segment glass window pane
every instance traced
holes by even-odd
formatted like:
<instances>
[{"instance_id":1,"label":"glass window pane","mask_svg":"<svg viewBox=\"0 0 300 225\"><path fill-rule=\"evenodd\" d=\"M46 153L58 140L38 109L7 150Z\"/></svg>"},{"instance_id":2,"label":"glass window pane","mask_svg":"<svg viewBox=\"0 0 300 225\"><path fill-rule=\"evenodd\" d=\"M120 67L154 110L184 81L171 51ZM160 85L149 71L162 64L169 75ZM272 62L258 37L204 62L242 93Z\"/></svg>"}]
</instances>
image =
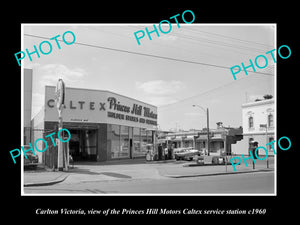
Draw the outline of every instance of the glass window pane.
<instances>
[{"instance_id":1,"label":"glass window pane","mask_svg":"<svg viewBox=\"0 0 300 225\"><path fill-rule=\"evenodd\" d=\"M146 153L147 151L147 134L146 129L143 129L142 127L141 132L141 151Z\"/></svg>"},{"instance_id":2,"label":"glass window pane","mask_svg":"<svg viewBox=\"0 0 300 225\"><path fill-rule=\"evenodd\" d=\"M111 156L112 160L114 158L119 158L120 146L120 127L119 125L115 125L112 124L108 125L108 142L110 142Z\"/></svg>"},{"instance_id":3,"label":"glass window pane","mask_svg":"<svg viewBox=\"0 0 300 225\"><path fill-rule=\"evenodd\" d=\"M147 143L149 144L153 144L153 142L152 131L148 130L147 133Z\"/></svg>"},{"instance_id":4,"label":"glass window pane","mask_svg":"<svg viewBox=\"0 0 300 225\"><path fill-rule=\"evenodd\" d=\"M145 156L146 152L140 151L142 150L141 147L141 133L140 128L138 128L134 127L133 130L133 156L136 157L141 156Z\"/></svg>"},{"instance_id":5,"label":"glass window pane","mask_svg":"<svg viewBox=\"0 0 300 225\"><path fill-rule=\"evenodd\" d=\"M152 152L153 154L154 152L153 153L154 149L153 141L152 132L153 131L149 131L148 129L147 134L147 150L153 151Z\"/></svg>"},{"instance_id":6,"label":"glass window pane","mask_svg":"<svg viewBox=\"0 0 300 225\"><path fill-rule=\"evenodd\" d=\"M121 133L120 140L120 149L119 158L128 158L129 156L129 127L125 126L121 126L121 131L120 135Z\"/></svg>"},{"instance_id":7,"label":"glass window pane","mask_svg":"<svg viewBox=\"0 0 300 225\"><path fill-rule=\"evenodd\" d=\"M85 151L89 156L94 155L94 157L97 153L96 149L97 147L97 135L96 130L86 130L84 131L85 135L85 146L84 144Z\"/></svg>"},{"instance_id":8,"label":"glass window pane","mask_svg":"<svg viewBox=\"0 0 300 225\"><path fill-rule=\"evenodd\" d=\"M253 117L251 117L253 116L249 117L249 128L253 128Z\"/></svg>"},{"instance_id":9,"label":"glass window pane","mask_svg":"<svg viewBox=\"0 0 300 225\"><path fill-rule=\"evenodd\" d=\"M268 147L268 151L271 151L269 152L273 151L272 148L272 144L275 144L273 143L271 144L269 144ZM273 140L274 142L274 137L269 137L269 142L268 143L272 142Z\"/></svg>"},{"instance_id":10,"label":"glass window pane","mask_svg":"<svg viewBox=\"0 0 300 225\"><path fill-rule=\"evenodd\" d=\"M271 114L269 115L268 116L268 125L269 127L273 127L274 126L273 119L273 115Z\"/></svg>"}]
</instances>

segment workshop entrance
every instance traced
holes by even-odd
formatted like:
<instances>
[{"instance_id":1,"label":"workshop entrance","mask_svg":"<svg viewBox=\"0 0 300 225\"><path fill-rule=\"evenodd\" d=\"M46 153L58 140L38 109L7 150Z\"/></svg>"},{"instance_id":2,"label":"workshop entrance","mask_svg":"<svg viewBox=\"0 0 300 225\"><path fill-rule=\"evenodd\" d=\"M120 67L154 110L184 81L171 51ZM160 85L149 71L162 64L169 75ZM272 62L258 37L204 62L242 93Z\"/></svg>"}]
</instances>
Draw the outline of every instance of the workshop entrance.
<instances>
[{"instance_id":1,"label":"workshop entrance","mask_svg":"<svg viewBox=\"0 0 300 225\"><path fill-rule=\"evenodd\" d=\"M96 161L97 159L97 151L98 147L97 138L97 129L78 129L70 128L69 130L71 134L71 138L69 142L69 153L72 157L74 161Z\"/></svg>"}]
</instances>

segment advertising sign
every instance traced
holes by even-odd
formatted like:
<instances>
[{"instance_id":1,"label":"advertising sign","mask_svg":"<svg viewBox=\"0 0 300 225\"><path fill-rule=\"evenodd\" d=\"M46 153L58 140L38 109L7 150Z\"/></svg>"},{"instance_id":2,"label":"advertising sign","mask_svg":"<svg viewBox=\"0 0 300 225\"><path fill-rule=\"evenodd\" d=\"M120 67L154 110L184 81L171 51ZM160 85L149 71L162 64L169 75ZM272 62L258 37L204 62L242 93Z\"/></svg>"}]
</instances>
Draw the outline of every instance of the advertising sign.
<instances>
[{"instance_id":1,"label":"advertising sign","mask_svg":"<svg viewBox=\"0 0 300 225\"><path fill-rule=\"evenodd\" d=\"M153 129L157 124L157 107L131 98L108 91L73 88L67 88L68 95L63 100L63 105L57 105L64 109L64 122L104 123L121 125ZM57 110L55 110L55 87L51 86L46 86L45 101L45 121L57 121L58 117ZM57 96L59 97L63 92L58 92ZM59 104L62 101L58 101Z\"/></svg>"},{"instance_id":2,"label":"advertising sign","mask_svg":"<svg viewBox=\"0 0 300 225\"><path fill-rule=\"evenodd\" d=\"M62 79L59 79L57 83L57 85L55 91L55 97L56 105L58 110L61 110L63 105L64 105L65 99L65 85Z\"/></svg>"}]
</instances>

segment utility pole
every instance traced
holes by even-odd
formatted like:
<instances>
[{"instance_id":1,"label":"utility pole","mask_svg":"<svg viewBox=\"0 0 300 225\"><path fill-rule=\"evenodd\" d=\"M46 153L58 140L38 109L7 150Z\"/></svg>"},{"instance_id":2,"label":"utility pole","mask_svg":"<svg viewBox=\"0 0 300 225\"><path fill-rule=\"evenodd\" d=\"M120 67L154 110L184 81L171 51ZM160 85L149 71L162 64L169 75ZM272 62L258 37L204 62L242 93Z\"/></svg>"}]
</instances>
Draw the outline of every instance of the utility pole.
<instances>
[{"instance_id":1,"label":"utility pole","mask_svg":"<svg viewBox=\"0 0 300 225\"><path fill-rule=\"evenodd\" d=\"M207 121L207 153L209 157L210 154L210 140L209 131L210 133L209 126L209 110L207 107L206 111L202 106L198 105L192 105L193 107L197 107L196 106L200 108L206 113Z\"/></svg>"},{"instance_id":2,"label":"utility pole","mask_svg":"<svg viewBox=\"0 0 300 225\"><path fill-rule=\"evenodd\" d=\"M224 142L224 146L225 160L225 164L226 174L227 172L227 130L225 135L223 136L225 136L224 140L225 138Z\"/></svg>"},{"instance_id":3,"label":"utility pole","mask_svg":"<svg viewBox=\"0 0 300 225\"><path fill-rule=\"evenodd\" d=\"M208 156L210 156L210 144L209 129L209 110L207 107L207 144Z\"/></svg>"}]
</instances>

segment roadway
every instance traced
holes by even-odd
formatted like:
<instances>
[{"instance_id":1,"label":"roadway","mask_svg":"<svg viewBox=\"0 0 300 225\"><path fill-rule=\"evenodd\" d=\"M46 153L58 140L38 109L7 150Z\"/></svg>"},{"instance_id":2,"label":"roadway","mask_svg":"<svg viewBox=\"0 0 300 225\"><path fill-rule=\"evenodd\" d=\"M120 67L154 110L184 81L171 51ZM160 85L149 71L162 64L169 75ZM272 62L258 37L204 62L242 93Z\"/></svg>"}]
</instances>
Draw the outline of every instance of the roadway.
<instances>
[{"instance_id":1,"label":"roadway","mask_svg":"<svg viewBox=\"0 0 300 225\"><path fill-rule=\"evenodd\" d=\"M122 179L102 180L82 180L75 183L73 182L68 182L68 178L64 182L49 186L24 187L24 194L70 194L74 195L97 194L113 195L118 194L152 194L173 195L178 194L182 195L187 194L216 194L220 195L237 194L267 194L271 195L274 194L274 171L268 171L266 172L261 172L208 176L203 176L179 178L169 178L165 177L157 178L150 178L130 179L126 178Z\"/></svg>"}]
</instances>

